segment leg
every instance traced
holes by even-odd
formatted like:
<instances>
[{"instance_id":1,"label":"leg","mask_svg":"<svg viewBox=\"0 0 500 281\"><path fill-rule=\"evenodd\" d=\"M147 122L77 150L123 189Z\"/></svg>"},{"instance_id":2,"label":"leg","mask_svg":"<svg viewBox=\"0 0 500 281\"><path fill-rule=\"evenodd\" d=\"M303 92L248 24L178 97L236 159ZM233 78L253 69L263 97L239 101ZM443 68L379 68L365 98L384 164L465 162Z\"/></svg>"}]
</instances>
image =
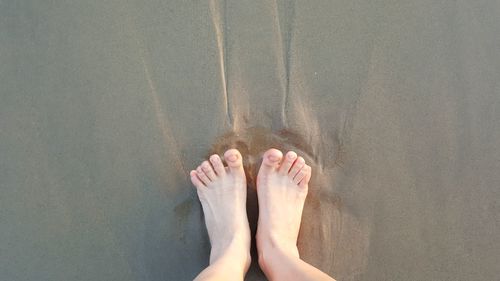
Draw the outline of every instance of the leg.
<instances>
[{"instance_id":1,"label":"leg","mask_svg":"<svg viewBox=\"0 0 500 281\"><path fill-rule=\"evenodd\" d=\"M296 152L288 152L284 159L282 153L275 149L270 149L264 154L264 158L257 177L257 189L259 204L259 217L257 233L257 247L259 254L259 264L269 280L284 280L288 281L299 280L334 280L329 276L300 259L296 244L300 226L303 207L308 190L308 185L311 175L311 167L307 165L302 157L297 157Z\"/></svg>"},{"instance_id":2,"label":"leg","mask_svg":"<svg viewBox=\"0 0 500 281\"><path fill-rule=\"evenodd\" d=\"M242 280L250 264L250 231L246 211L246 193L247 187L245 173L243 169L241 153L235 149L230 149L223 155L229 167L224 167L219 155L212 155L208 161L204 161L197 169L190 172L191 180L196 187L198 196L201 203L211 244L210 265L197 276L195 280Z\"/></svg>"}]
</instances>

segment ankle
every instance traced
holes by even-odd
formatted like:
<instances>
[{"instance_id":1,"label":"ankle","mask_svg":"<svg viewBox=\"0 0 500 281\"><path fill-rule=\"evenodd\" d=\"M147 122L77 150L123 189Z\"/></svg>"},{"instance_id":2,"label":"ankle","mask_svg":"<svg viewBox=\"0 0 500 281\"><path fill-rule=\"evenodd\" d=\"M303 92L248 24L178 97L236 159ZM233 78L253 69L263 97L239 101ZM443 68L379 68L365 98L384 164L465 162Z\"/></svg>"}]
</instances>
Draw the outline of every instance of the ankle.
<instances>
[{"instance_id":1,"label":"ankle","mask_svg":"<svg viewBox=\"0 0 500 281\"><path fill-rule=\"evenodd\" d=\"M295 244L285 243L272 243L269 241L262 243L260 243L260 247L258 247L258 261L259 265L263 270L265 272L271 270L277 262L279 264L283 258L292 259L300 259L300 258L297 246Z\"/></svg>"},{"instance_id":2,"label":"ankle","mask_svg":"<svg viewBox=\"0 0 500 281\"><path fill-rule=\"evenodd\" d=\"M196 281L200 280L218 280L222 281L231 280L243 280L249 268L251 260L249 251L245 254L236 248L231 246L222 251L212 248L210 258L210 265L202 271L194 280Z\"/></svg>"},{"instance_id":3,"label":"ankle","mask_svg":"<svg viewBox=\"0 0 500 281\"><path fill-rule=\"evenodd\" d=\"M277 251L287 255L293 256L298 258L299 254L297 246L297 237L286 235L280 234L270 231L266 233L260 233L258 229L256 240L259 252L273 252Z\"/></svg>"},{"instance_id":4,"label":"ankle","mask_svg":"<svg viewBox=\"0 0 500 281\"><path fill-rule=\"evenodd\" d=\"M247 239L240 237L233 237L231 240L225 243L215 244L212 247L210 255L210 264L219 263L221 262L230 264L231 268L245 272L247 271L250 265L251 260L250 249L250 243Z\"/></svg>"}]
</instances>

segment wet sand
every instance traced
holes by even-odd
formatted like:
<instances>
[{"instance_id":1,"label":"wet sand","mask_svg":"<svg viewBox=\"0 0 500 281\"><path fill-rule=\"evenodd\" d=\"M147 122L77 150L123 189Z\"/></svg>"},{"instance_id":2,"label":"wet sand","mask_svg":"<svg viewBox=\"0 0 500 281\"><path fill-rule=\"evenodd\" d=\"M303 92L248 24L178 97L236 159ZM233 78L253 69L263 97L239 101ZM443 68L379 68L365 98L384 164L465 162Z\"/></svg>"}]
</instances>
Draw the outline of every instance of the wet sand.
<instances>
[{"instance_id":1,"label":"wet sand","mask_svg":"<svg viewBox=\"0 0 500 281\"><path fill-rule=\"evenodd\" d=\"M174 4L163 1L0 1L0 222L0 280L191 280L208 262L209 246L200 205L186 173L211 152L234 146L241 148L248 168L249 188L248 208L253 226L258 215L253 182L261 153L270 146L297 150L313 164L314 175L305 208L299 246L304 259L340 280L495 280L499 277L500 243L500 83L500 4L495 1L314 1L184 1ZM246 280L266 280L253 263Z\"/></svg>"}]
</instances>

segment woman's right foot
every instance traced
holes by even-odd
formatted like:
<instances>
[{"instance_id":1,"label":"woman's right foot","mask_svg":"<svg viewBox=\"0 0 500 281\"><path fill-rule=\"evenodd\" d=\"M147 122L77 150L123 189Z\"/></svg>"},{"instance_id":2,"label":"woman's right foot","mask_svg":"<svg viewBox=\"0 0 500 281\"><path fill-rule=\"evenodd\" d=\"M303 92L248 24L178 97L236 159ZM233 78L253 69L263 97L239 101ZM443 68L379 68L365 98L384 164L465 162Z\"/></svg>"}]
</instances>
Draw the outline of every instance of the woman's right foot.
<instances>
[{"instance_id":1,"label":"woman's right foot","mask_svg":"<svg viewBox=\"0 0 500 281\"><path fill-rule=\"evenodd\" d=\"M277 250L284 254L293 256L299 258L297 246L297 239L300 227L303 208L308 190L308 184L311 177L311 167L305 164L305 160L292 151L288 152L284 158L281 151L274 149L270 149L264 153L262 164L258 173L257 180L257 190L259 205L259 218L256 238L259 255L259 262L265 271L266 253Z\"/></svg>"}]
</instances>

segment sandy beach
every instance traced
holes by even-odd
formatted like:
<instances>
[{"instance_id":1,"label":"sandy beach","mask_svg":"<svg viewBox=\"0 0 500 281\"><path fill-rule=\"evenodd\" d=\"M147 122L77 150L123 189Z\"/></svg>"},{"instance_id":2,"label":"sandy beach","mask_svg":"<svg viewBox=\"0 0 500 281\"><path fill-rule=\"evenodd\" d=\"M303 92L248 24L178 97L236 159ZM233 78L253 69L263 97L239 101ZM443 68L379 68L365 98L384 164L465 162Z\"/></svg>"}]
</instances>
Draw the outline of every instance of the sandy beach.
<instances>
[{"instance_id":1,"label":"sandy beach","mask_svg":"<svg viewBox=\"0 0 500 281\"><path fill-rule=\"evenodd\" d=\"M303 259L340 280L478 280L498 280L500 266L500 1L369 1L324 0L316 1L116 1L0 1L0 280L105 280L110 281L191 280L208 264L209 244L200 204L187 173L212 152L220 153L230 146L241 149L249 183L248 210L253 231L258 217L254 179L263 152L270 147L296 151L312 164L313 175L298 244ZM266 280L258 266L255 257L246 280Z\"/></svg>"}]
</instances>

